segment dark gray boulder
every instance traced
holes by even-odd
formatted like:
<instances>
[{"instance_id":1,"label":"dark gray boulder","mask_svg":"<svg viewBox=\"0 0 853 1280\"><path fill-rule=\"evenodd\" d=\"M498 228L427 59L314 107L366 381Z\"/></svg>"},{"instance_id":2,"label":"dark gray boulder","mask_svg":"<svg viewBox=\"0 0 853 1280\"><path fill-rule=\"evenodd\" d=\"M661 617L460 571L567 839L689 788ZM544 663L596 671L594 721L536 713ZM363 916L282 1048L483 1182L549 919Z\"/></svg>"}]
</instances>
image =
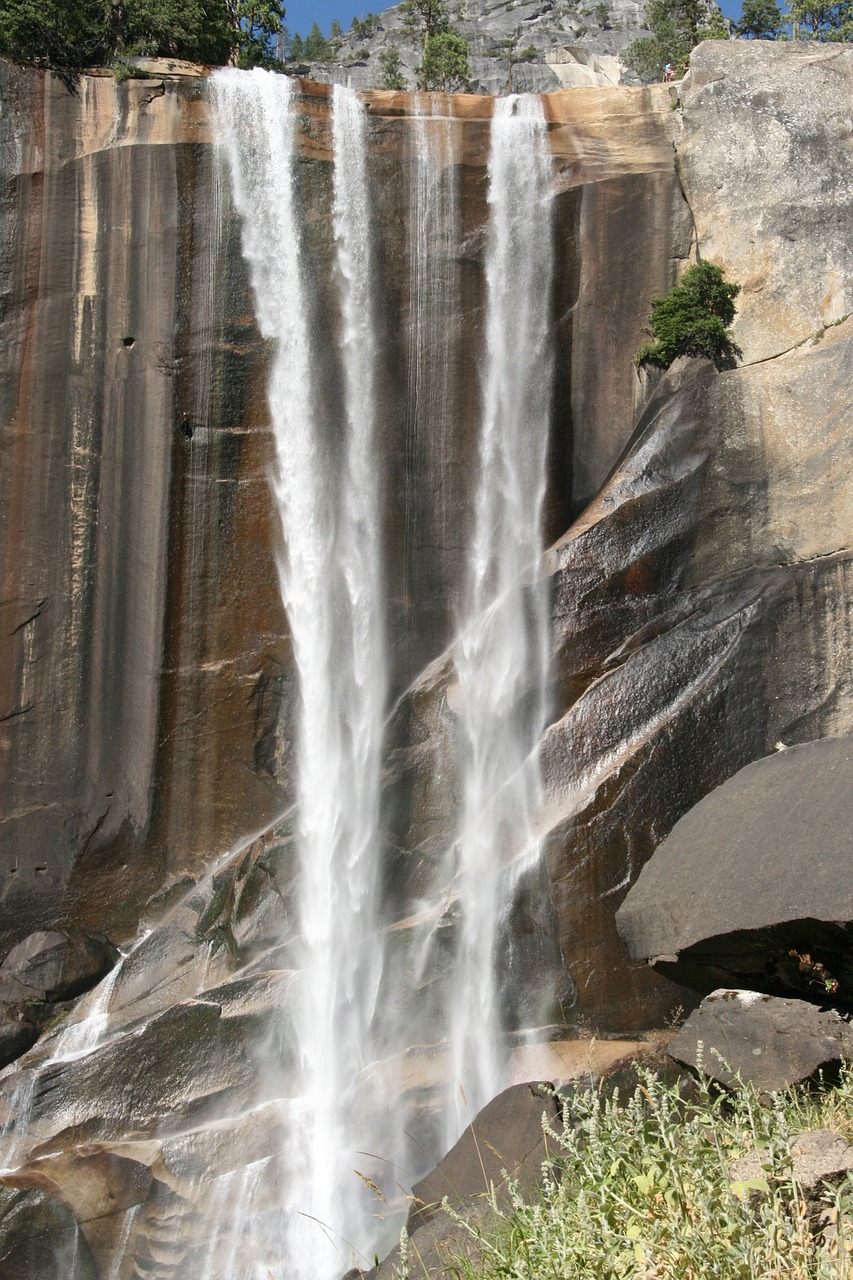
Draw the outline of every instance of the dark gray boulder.
<instances>
[{"instance_id":1,"label":"dark gray boulder","mask_svg":"<svg viewBox=\"0 0 853 1280\"><path fill-rule=\"evenodd\" d=\"M543 1115L557 1126L560 1101L549 1084L525 1083L509 1087L487 1104L434 1169L413 1186L407 1229L410 1237L408 1251L414 1274L433 1278L449 1274L448 1265L461 1256L478 1260L477 1231L486 1228L494 1213L489 1196L492 1189L499 1200L505 1192L507 1176L526 1190L539 1185L548 1148L543 1129ZM396 1276L403 1260L399 1246L372 1271L347 1273L369 1279ZM469 1230L464 1229L441 1207L445 1198L452 1209L463 1211Z\"/></svg>"},{"instance_id":2,"label":"dark gray boulder","mask_svg":"<svg viewBox=\"0 0 853 1280\"><path fill-rule=\"evenodd\" d=\"M90 989L114 967L119 955L118 950L104 938L93 937L76 931L41 930L32 933L8 952L0 967L0 991L24 989L31 997L51 1002L70 999Z\"/></svg>"},{"instance_id":3,"label":"dark gray boulder","mask_svg":"<svg viewBox=\"0 0 853 1280\"><path fill-rule=\"evenodd\" d=\"M429 1174L413 1186L408 1228L412 1233L436 1213L445 1197L455 1208L505 1182L505 1173L521 1183L538 1182L547 1149L542 1127L542 1116L547 1114L552 1123L556 1123L558 1102L551 1085L540 1083L525 1083L509 1087L487 1104L447 1154Z\"/></svg>"},{"instance_id":4,"label":"dark gray boulder","mask_svg":"<svg viewBox=\"0 0 853 1280\"><path fill-rule=\"evenodd\" d=\"M0 966L0 1067L12 1062L34 1044L42 1032L67 1010L69 1001L95 986L115 965L120 953L107 939L72 931L35 931L10 950Z\"/></svg>"},{"instance_id":5,"label":"dark gray boulder","mask_svg":"<svg viewBox=\"0 0 853 1280\"><path fill-rule=\"evenodd\" d=\"M853 1028L834 1010L822 1010L806 1001L783 999L752 991L721 989L711 994L695 1009L668 1048L669 1055L677 1062L699 1071L726 1086L732 1085L736 1076L766 1092L783 1089L814 1077L821 1070L830 1071L846 1060L853 1060Z\"/></svg>"},{"instance_id":6,"label":"dark gray boulder","mask_svg":"<svg viewBox=\"0 0 853 1280\"><path fill-rule=\"evenodd\" d=\"M720 986L741 986L776 995L794 995L850 1009L853 1000L853 738L847 736L813 742L783 750L747 766L703 799L679 821L648 862L617 913L617 926L635 960L645 960L673 980L706 992Z\"/></svg>"},{"instance_id":7,"label":"dark gray boulder","mask_svg":"<svg viewBox=\"0 0 853 1280\"><path fill-rule=\"evenodd\" d=\"M70 1209L39 1190L0 1188L0 1280L67 1280L72 1276L77 1280L98 1280L88 1245Z\"/></svg>"}]
</instances>

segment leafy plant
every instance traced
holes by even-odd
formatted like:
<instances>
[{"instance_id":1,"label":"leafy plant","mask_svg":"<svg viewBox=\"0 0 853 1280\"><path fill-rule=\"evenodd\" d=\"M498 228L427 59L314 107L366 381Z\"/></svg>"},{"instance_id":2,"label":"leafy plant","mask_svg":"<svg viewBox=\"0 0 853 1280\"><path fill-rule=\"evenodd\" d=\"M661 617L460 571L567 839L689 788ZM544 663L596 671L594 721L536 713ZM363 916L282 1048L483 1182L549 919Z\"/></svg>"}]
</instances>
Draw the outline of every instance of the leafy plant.
<instances>
[{"instance_id":1,"label":"leafy plant","mask_svg":"<svg viewBox=\"0 0 853 1280\"><path fill-rule=\"evenodd\" d=\"M783 28L783 18L776 0L743 0L741 18L737 26L737 33L743 37L761 39L775 39Z\"/></svg>"},{"instance_id":2,"label":"leafy plant","mask_svg":"<svg viewBox=\"0 0 853 1280\"><path fill-rule=\"evenodd\" d=\"M379 62L382 72L381 87L390 90L406 90L407 82L403 74L399 52L395 44L391 43L379 54Z\"/></svg>"},{"instance_id":3,"label":"leafy plant","mask_svg":"<svg viewBox=\"0 0 853 1280\"><path fill-rule=\"evenodd\" d=\"M666 369L680 355L703 356L712 360L718 369L731 368L742 352L733 339L729 328L735 316L734 300L740 291L740 285L724 282L722 268L705 261L690 266L669 294L652 300L650 319L646 330L655 340L641 346L634 357L637 366L649 363Z\"/></svg>"},{"instance_id":4,"label":"leafy plant","mask_svg":"<svg viewBox=\"0 0 853 1280\"><path fill-rule=\"evenodd\" d=\"M727 39L729 33L720 11L716 5L707 6L703 0L649 0L645 13L645 23L653 35L633 41L626 51L624 57L627 64L645 79L660 78L667 63L681 71L686 69L692 49L704 39Z\"/></svg>"},{"instance_id":5,"label":"leafy plant","mask_svg":"<svg viewBox=\"0 0 853 1280\"><path fill-rule=\"evenodd\" d=\"M543 1121L553 1155L544 1170L544 1181L537 1197L509 1182L509 1203L491 1198L494 1227L481 1231L444 1205L470 1239L477 1261L457 1256L447 1274L470 1280L585 1280L596 1275L611 1280L706 1280L843 1280L851 1275L853 1180L850 1175L837 1191L826 1187L820 1197L838 1232L834 1240L811 1231L809 1207L793 1173L789 1146L796 1133L844 1118L848 1128L853 1118L853 1079L846 1069L838 1089L816 1094L797 1091L764 1099L749 1085L722 1096L701 1080L690 1100L649 1072L641 1072L639 1085L629 1099L579 1092L572 1096L570 1122L559 1132ZM747 1156L753 1169L738 1171L733 1162ZM417 1268L403 1271L414 1279Z\"/></svg>"}]
</instances>

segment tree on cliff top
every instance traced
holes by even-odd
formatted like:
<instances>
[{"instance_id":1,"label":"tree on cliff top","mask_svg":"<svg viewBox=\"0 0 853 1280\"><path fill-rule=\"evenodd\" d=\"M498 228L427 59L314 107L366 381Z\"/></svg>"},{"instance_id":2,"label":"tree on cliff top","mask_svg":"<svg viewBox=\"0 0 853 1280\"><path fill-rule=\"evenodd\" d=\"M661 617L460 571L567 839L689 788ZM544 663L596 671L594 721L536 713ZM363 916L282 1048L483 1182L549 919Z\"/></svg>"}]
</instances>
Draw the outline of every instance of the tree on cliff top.
<instances>
[{"instance_id":1,"label":"tree on cliff top","mask_svg":"<svg viewBox=\"0 0 853 1280\"><path fill-rule=\"evenodd\" d=\"M653 299L647 332L656 340L640 347L635 356L636 366L648 363L667 369L680 355L708 357L718 369L731 368L742 352L733 339L729 328L735 317L735 299L740 290L740 285L724 282L722 268L704 260L690 266L668 295Z\"/></svg>"},{"instance_id":2,"label":"tree on cliff top","mask_svg":"<svg viewBox=\"0 0 853 1280\"><path fill-rule=\"evenodd\" d=\"M706 4L704 0L649 0L645 13L645 21L653 36L633 41L624 54L625 63L645 79L660 79L668 63L678 71L686 68L692 49L704 39L728 39L729 33L721 13L715 4Z\"/></svg>"},{"instance_id":3,"label":"tree on cliff top","mask_svg":"<svg viewBox=\"0 0 853 1280\"><path fill-rule=\"evenodd\" d=\"M284 15L282 0L126 0L120 5L103 0L0 0L0 55L21 62L38 62L59 70L76 72L88 66L107 64L117 57L135 55L178 57L221 66L232 60L244 67L271 63L268 45L279 31Z\"/></svg>"},{"instance_id":4,"label":"tree on cliff top","mask_svg":"<svg viewBox=\"0 0 853 1280\"><path fill-rule=\"evenodd\" d=\"M466 91L469 86L468 42L460 35L448 31L433 35L425 41L421 61L416 69L421 89L454 92Z\"/></svg>"},{"instance_id":5,"label":"tree on cliff top","mask_svg":"<svg viewBox=\"0 0 853 1280\"><path fill-rule=\"evenodd\" d=\"M740 20L737 27L738 34L743 37L759 39L776 39L785 23L776 0L744 0Z\"/></svg>"},{"instance_id":6,"label":"tree on cliff top","mask_svg":"<svg viewBox=\"0 0 853 1280\"><path fill-rule=\"evenodd\" d=\"M79 0L73 5L64 0L3 0L0 10L0 56L19 62L41 62L49 66L74 70L105 60L110 56L110 37L103 0Z\"/></svg>"},{"instance_id":7,"label":"tree on cliff top","mask_svg":"<svg viewBox=\"0 0 853 1280\"><path fill-rule=\"evenodd\" d=\"M422 90L457 91L467 89L470 75L468 61L469 49L467 39L452 31L449 8L445 0L404 0L402 7L404 14L404 26L410 33L419 35L422 43L422 58L417 68L418 88Z\"/></svg>"},{"instance_id":8,"label":"tree on cliff top","mask_svg":"<svg viewBox=\"0 0 853 1280\"><path fill-rule=\"evenodd\" d=\"M794 25L795 35L802 39L809 39L821 41L853 41L853 3L849 0L791 0L790 9L786 19Z\"/></svg>"}]
</instances>

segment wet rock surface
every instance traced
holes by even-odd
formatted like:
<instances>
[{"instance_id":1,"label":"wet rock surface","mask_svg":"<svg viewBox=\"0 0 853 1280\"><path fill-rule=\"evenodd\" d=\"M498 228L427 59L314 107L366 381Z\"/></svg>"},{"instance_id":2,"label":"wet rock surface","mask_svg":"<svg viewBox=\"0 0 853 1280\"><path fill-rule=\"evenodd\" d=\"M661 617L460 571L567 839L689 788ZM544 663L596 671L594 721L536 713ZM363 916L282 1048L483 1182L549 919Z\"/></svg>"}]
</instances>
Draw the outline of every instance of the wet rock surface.
<instances>
[{"instance_id":1,"label":"wet rock surface","mask_svg":"<svg viewBox=\"0 0 853 1280\"><path fill-rule=\"evenodd\" d=\"M707 996L690 1016L668 1047L668 1054L680 1064L688 1066L726 1086L738 1078L764 1092L784 1089L816 1077L822 1071L829 1078L843 1061L853 1061L853 1030L837 1011L798 1000L782 999L753 991L720 989Z\"/></svg>"},{"instance_id":2,"label":"wet rock surface","mask_svg":"<svg viewBox=\"0 0 853 1280\"><path fill-rule=\"evenodd\" d=\"M0 534L4 591L0 637L5 821L0 828L0 890L7 947L36 928L75 927L129 941L148 903L152 913L281 816L292 802L295 676L276 569L279 532L268 480L273 454L265 396L265 354L255 322L236 218L215 171L205 78L172 74L155 81L88 76L74 94L48 73L1 65L2 146L16 161L0 203L6 277L0 398L4 503ZM376 321L386 357L382 404L387 573L398 693L444 650L453 635L471 501L471 451L476 419L477 351L484 286L485 165L492 100L437 95L432 101L448 134L445 197L454 185L460 213L458 233L438 246L433 280L455 310L416 350L397 320L415 277L407 228L417 211L415 100L405 94L375 93L367 101L388 311ZM559 93L547 103L558 166L559 284L551 304L560 326L563 368L554 407L554 452L547 519L551 539L564 530L572 509L572 423L583 421L583 491L606 473L629 433L634 391L629 357L640 336L648 296L670 285L674 260L689 251L688 220L671 162L675 122L666 88ZM305 194L326 210L312 224L312 249L322 262L331 253L329 89L305 82L299 108L305 125ZM624 322L608 328L600 351L588 337L609 270L619 278ZM592 397L582 389L605 358L624 370ZM644 238L648 250L629 272L620 227ZM445 390L439 406L416 398L431 369ZM317 297L317 323L330 325L327 299Z\"/></svg>"},{"instance_id":3,"label":"wet rock surface","mask_svg":"<svg viewBox=\"0 0 853 1280\"><path fill-rule=\"evenodd\" d=\"M87 996L0 1083L2 1118L25 1114L17 1174L4 1177L27 1210L71 1203L100 1277L111 1274L120 1240L145 1276L180 1280L205 1266L204 1210L239 1221L238 1183L247 1160L277 1176L288 1134L287 1097L257 1099L256 1036L271 1034L286 1058L294 955L291 827L294 679L275 566L278 537L267 484L272 451L264 399L264 358L229 211L215 220L208 112L201 83L87 80L73 102L50 76L4 68L4 146L20 160L2 195L12 285L4 318L2 557L7 590L0 653L6 695L1 892L10 947L35 929L105 930L124 944L146 926L116 975ZM807 67L810 110L834 120L848 55L819 49L814 63L743 44L700 49L679 116L665 88L573 91L547 101L556 166L558 388L547 517L555 673L552 720L542 742L548 885L533 885L516 918L515 990L553 982L554 1020L630 1030L649 1026L693 997L631 958L615 927L615 910L653 851L701 796L774 747L852 731L850 323L821 329L827 266L817 253L800 257L805 301L793 323L770 313L771 359L745 323L763 290L745 289L741 340L750 363L727 374L687 361L650 387L631 367L650 297L669 287L698 227L702 254L717 254L709 227L728 237L719 258L742 281L765 217L754 174L729 183L732 137L772 110L792 140ZM457 729L450 644L471 485L473 346L460 341L439 431L418 430L402 339L386 319L389 403L407 406L387 429L389 574L399 652L386 772L387 906L397 953L386 980L420 981L415 1033L427 1028L448 977L456 922L453 900L405 915L455 831ZM487 100L435 98L436 111L450 119L464 239L446 247L440 278L463 283L453 334L475 333L481 319ZM407 188L390 180L410 145L411 98L379 92L368 97L389 277L404 291ZM328 93L303 85L306 185L329 190ZM812 246L846 201L846 170L827 166L805 222ZM785 953L812 995L821 953L795 941ZM688 145L685 205L673 165L674 145ZM63 1209L41 1239L78 1239ZM316 252L328 252L328 218L312 224ZM412 962L416 942L431 947L428 978ZM700 158L710 107L721 124ZM821 335L777 356L792 335ZM429 1088L415 1071L409 1089L428 1100Z\"/></svg>"},{"instance_id":4,"label":"wet rock surface","mask_svg":"<svg viewBox=\"0 0 853 1280\"><path fill-rule=\"evenodd\" d=\"M534 1082L516 1085L498 1095L480 1113L438 1165L412 1188L407 1228L409 1235L408 1256L425 1276L446 1275L446 1268L457 1256L480 1257L475 1238L467 1233L443 1206L445 1199L451 1210L459 1211L470 1226L485 1229L496 1214L489 1201L493 1193L499 1201L507 1199L506 1178L517 1182L528 1194L541 1184L543 1161L547 1158L548 1144L542 1121L553 1127L558 1123L559 1101L549 1083ZM371 1278L395 1275L403 1257L399 1248L386 1257L377 1268L364 1272L355 1269L350 1275Z\"/></svg>"},{"instance_id":5,"label":"wet rock surface","mask_svg":"<svg viewBox=\"0 0 853 1280\"><path fill-rule=\"evenodd\" d=\"M32 1045L44 1029L68 1013L74 998L97 984L116 963L119 953L106 938L95 938L71 931L37 931L13 948L0 965L0 1066L11 1062Z\"/></svg>"}]
</instances>

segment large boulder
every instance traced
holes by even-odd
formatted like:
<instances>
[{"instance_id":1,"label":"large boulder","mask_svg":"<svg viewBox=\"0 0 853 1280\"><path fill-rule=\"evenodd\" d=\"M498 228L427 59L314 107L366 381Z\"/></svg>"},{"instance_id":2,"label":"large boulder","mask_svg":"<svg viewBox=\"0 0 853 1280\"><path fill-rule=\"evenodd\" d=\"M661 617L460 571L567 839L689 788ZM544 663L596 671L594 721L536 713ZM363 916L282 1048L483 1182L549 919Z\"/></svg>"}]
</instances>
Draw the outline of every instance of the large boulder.
<instances>
[{"instance_id":1,"label":"large boulder","mask_svg":"<svg viewBox=\"0 0 853 1280\"><path fill-rule=\"evenodd\" d=\"M752 991L720 989L708 996L690 1016L667 1049L672 1059L728 1086L737 1078L766 1092L788 1088L816 1076L819 1071L836 1071L841 1061L853 1061L853 1029L835 1010L822 1010L805 1001L776 998Z\"/></svg>"},{"instance_id":2,"label":"large boulder","mask_svg":"<svg viewBox=\"0 0 853 1280\"><path fill-rule=\"evenodd\" d=\"M705 991L721 986L745 986L771 994L791 994L848 1007L853 1003L853 884L849 875L853 848L853 736L843 736L792 747L752 763L700 801L677 824L646 865L617 913L617 923L634 959L647 961L675 980Z\"/></svg>"},{"instance_id":3,"label":"large boulder","mask_svg":"<svg viewBox=\"0 0 853 1280\"><path fill-rule=\"evenodd\" d=\"M89 989L108 973L118 958L119 952L108 940L68 930L35 931L10 950L0 966L0 992L13 985L27 991L31 997L50 1002L70 999Z\"/></svg>"},{"instance_id":4,"label":"large boulder","mask_svg":"<svg viewBox=\"0 0 853 1280\"><path fill-rule=\"evenodd\" d=\"M508 1177L529 1193L541 1183L543 1161L548 1157L548 1143L543 1127L543 1119L553 1126L558 1123L558 1099L551 1086L539 1082L515 1085L503 1091L482 1110L436 1167L412 1188L407 1230L410 1237L407 1254L415 1261L419 1274L432 1277L445 1276L453 1259L462 1256L479 1257L475 1238L458 1225L452 1213L460 1211L470 1226L485 1227L495 1215L491 1196L506 1200ZM404 1258L399 1247L371 1272L353 1271L350 1276L393 1277Z\"/></svg>"},{"instance_id":5,"label":"large boulder","mask_svg":"<svg viewBox=\"0 0 853 1280\"><path fill-rule=\"evenodd\" d=\"M67 1011L69 1001L95 986L112 968L119 956L117 949L106 939L67 930L35 931L10 950L0 966L0 1068L14 1060L34 1043L43 1030Z\"/></svg>"}]
</instances>

